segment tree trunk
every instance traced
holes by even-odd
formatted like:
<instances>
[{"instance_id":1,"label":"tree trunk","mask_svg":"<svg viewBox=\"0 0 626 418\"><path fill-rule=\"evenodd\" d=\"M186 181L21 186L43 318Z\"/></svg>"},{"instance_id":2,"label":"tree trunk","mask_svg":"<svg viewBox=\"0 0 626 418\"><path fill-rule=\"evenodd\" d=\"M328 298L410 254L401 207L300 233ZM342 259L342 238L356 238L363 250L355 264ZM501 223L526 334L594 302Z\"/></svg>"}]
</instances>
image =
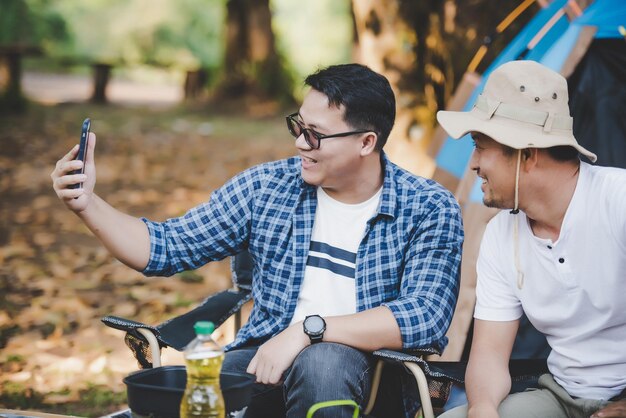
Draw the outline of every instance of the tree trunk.
<instances>
[{"instance_id":1,"label":"tree trunk","mask_svg":"<svg viewBox=\"0 0 626 418\"><path fill-rule=\"evenodd\" d=\"M292 83L282 64L281 59L276 50L274 36L271 25L271 12L269 6L269 0L227 0L227 17L226 48L224 64L224 77L218 88L218 95L223 99L236 99L248 96L258 96L263 99L292 100L291 87Z\"/></svg>"},{"instance_id":2,"label":"tree trunk","mask_svg":"<svg viewBox=\"0 0 626 418\"><path fill-rule=\"evenodd\" d=\"M5 79L3 82L3 91L0 91L0 108L10 111L19 112L25 109L26 104L26 100L23 95L21 87L22 66L21 65L22 54L16 51L14 52L8 52L0 56L0 71Z\"/></svg>"},{"instance_id":3,"label":"tree trunk","mask_svg":"<svg viewBox=\"0 0 626 418\"><path fill-rule=\"evenodd\" d=\"M187 71L185 80L184 89L184 96L185 100L194 100L199 98L205 85L206 85L208 76L207 71L202 69L197 70L193 70Z\"/></svg>"},{"instance_id":4,"label":"tree trunk","mask_svg":"<svg viewBox=\"0 0 626 418\"><path fill-rule=\"evenodd\" d=\"M432 111L427 109L426 90L423 82L420 82L419 69L416 73L416 68L421 66L416 61L417 47L410 49L406 48L408 42L415 39L417 35L402 15L402 2L395 0L353 0L352 5L358 37L354 39L358 44L355 48L355 59L387 77L396 95L397 109L396 122L385 149L392 159L400 165L413 172L425 176L430 176L434 169L434 161L426 155L427 144L422 139L424 130L430 122L427 118Z\"/></svg>"},{"instance_id":5,"label":"tree trunk","mask_svg":"<svg viewBox=\"0 0 626 418\"><path fill-rule=\"evenodd\" d=\"M91 99L92 102L102 104L107 103L107 99L106 92L111 73L112 65L99 63L93 65L93 77L94 87Z\"/></svg>"}]
</instances>

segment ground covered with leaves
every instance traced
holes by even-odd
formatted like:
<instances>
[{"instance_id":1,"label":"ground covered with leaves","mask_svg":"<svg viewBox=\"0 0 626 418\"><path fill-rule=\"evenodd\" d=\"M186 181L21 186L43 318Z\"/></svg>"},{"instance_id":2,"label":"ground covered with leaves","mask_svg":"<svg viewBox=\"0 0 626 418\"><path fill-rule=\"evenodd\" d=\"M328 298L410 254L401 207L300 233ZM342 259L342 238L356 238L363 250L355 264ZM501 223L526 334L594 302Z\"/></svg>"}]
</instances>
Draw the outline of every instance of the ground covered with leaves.
<instances>
[{"instance_id":1,"label":"ground covered with leaves","mask_svg":"<svg viewBox=\"0 0 626 418\"><path fill-rule=\"evenodd\" d=\"M49 175L56 161L77 142L83 118L90 117L96 135L97 193L123 212L158 220L183 214L188 208L208 199L210 192L240 170L258 163L288 156L294 153L293 143L285 129L283 116L232 115L201 108L192 109L179 107L166 109L70 104L43 106L32 104L26 113L19 115L0 115L0 408L23 409L87 416L99 416L124 408L126 399L122 378L138 367L123 341L123 333L106 327L99 321L102 316L112 314L152 324L180 314L213 292L230 286L230 271L226 260L169 278L146 278L112 258L73 213L68 212L53 192ZM165 364L181 364L180 353L165 352ZM226 324L219 335L222 344L232 339L232 326Z\"/></svg>"}]
</instances>

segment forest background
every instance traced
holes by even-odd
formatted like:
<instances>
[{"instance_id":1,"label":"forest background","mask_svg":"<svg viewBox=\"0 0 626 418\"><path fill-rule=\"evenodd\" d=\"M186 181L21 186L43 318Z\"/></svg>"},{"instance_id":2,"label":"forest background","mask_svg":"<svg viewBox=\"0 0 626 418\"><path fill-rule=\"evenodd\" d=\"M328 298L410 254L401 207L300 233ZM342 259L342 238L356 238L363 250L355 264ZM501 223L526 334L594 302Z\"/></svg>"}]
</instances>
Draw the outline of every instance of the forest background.
<instances>
[{"instance_id":1,"label":"forest background","mask_svg":"<svg viewBox=\"0 0 626 418\"><path fill-rule=\"evenodd\" d=\"M302 78L319 68L336 63L360 62L387 76L397 96L398 118L386 149L394 161L419 175L432 176L435 164L429 153L437 110L445 107L477 49L486 42L491 48L478 68L479 72L531 16L534 6L497 37L496 25L521 2L510 0L317 0L313 1L265 0L0 0L0 408L25 409L97 417L125 407L124 376L137 368L120 332L108 329L98 321L102 316L112 314L154 324L182 313L213 292L231 286L227 259L171 278L146 278L115 261L80 222L56 199L48 177L56 161L76 143L83 118L90 117L97 136L98 194L125 212L158 220L179 215L209 197L210 192L236 173L252 165L294 154L293 142L284 125L284 115L295 110L304 93ZM233 324L228 322L216 332L221 344L233 339ZM165 350L165 363L180 364L181 354Z\"/></svg>"}]
</instances>

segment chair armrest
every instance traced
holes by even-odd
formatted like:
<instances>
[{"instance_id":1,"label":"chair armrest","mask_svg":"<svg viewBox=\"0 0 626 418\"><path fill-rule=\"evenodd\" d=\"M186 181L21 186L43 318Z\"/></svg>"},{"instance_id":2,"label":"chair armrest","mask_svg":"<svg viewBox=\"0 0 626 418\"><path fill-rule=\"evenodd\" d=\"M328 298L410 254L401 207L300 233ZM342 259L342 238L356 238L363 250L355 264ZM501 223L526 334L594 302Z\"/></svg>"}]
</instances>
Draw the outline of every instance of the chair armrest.
<instances>
[{"instance_id":1,"label":"chair armrest","mask_svg":"<svg viewBox=\"0 0 626 418\"><path fill-rule=\"evenodd\" d=\"M110 327L116 329L124 331L131 334L135 337L142 340L147 341L142 332L137 330L142 329L149 330L154 336L158 337L160 333L157 328L140 322L128 319L110 315L101 318L101 322ZM160 346L167 346L163 343L160 343Z\"/></svg>"},{"instance_id":2,"label":"chair armrest","mask_svg":"<svg viewBox=\"0 0 626 418\"><path fill-rule=\"evenodd\" d=\"M402 364L407 370L411 372L416 382L420 398L422 413L424 418L434 418L433 406L431 401L427 375L430 371L428 364L422 357L432 354L440 354L439 351L433 348L426 348L422 349L416 349L401 351L397 351L386 349L377 350L372 355L383 361Z\"/></svg>"},{"instance_id":3,"label":"chair armrest","mask_svg":"<svg viewBox=\"0 0 626 418\"><path fill-rule=\"evenodd\" d=\"M159 367L160 363L160 347L172 347L180 352L196 336L192 326L198 320L211 321L218 327L233 314L239 311L244 304L251 299L251 292L245 289L230 289L213 294L205 299L202 303L190 311L184 314L166 321L156 326L152 326L133 320L112 316L106 316L100 319L105 325L119 330L126 331L125 341L133 353L141 368Z\"/></svg>"}]
</instances>

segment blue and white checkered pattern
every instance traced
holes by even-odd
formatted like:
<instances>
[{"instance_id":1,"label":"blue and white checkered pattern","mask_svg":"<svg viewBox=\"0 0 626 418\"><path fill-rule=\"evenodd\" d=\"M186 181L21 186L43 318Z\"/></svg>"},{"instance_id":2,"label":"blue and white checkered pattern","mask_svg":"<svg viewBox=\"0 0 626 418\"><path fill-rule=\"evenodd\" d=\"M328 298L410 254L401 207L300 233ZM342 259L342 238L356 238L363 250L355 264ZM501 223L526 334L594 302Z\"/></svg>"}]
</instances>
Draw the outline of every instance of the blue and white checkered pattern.
<instances>
[{"instance_id":1,"label":"blue and white checkered pattern","mask_svg":"<svg viewBox=\"0 0 626 418\"><path fill-rule=\"evenodd\" d=\"M255 264L252 288L254 305L248 321L227 350L249 343L261 343L287 327L293 315L304 274L317 202L316 188L302 181L300 157L294 158L263 164L242 172L213 193L209 201L192 209L184 216L157 223L144 219L151 237L151 254L149 263L143 273L147 275L170 275L184 270L197 268L208 262L230 256L248 247ZM376 214L368 223L365 235L358 249L356 267L357 310L361 311L383 305L392 311L400 327L404 348L437 347L442 350L447 343L446 334L457 301L463 233L460 210L453 196L437 183L411 174L392 163L383 155L385 173L381 201Z\"/></svg>"}]
</instances>

